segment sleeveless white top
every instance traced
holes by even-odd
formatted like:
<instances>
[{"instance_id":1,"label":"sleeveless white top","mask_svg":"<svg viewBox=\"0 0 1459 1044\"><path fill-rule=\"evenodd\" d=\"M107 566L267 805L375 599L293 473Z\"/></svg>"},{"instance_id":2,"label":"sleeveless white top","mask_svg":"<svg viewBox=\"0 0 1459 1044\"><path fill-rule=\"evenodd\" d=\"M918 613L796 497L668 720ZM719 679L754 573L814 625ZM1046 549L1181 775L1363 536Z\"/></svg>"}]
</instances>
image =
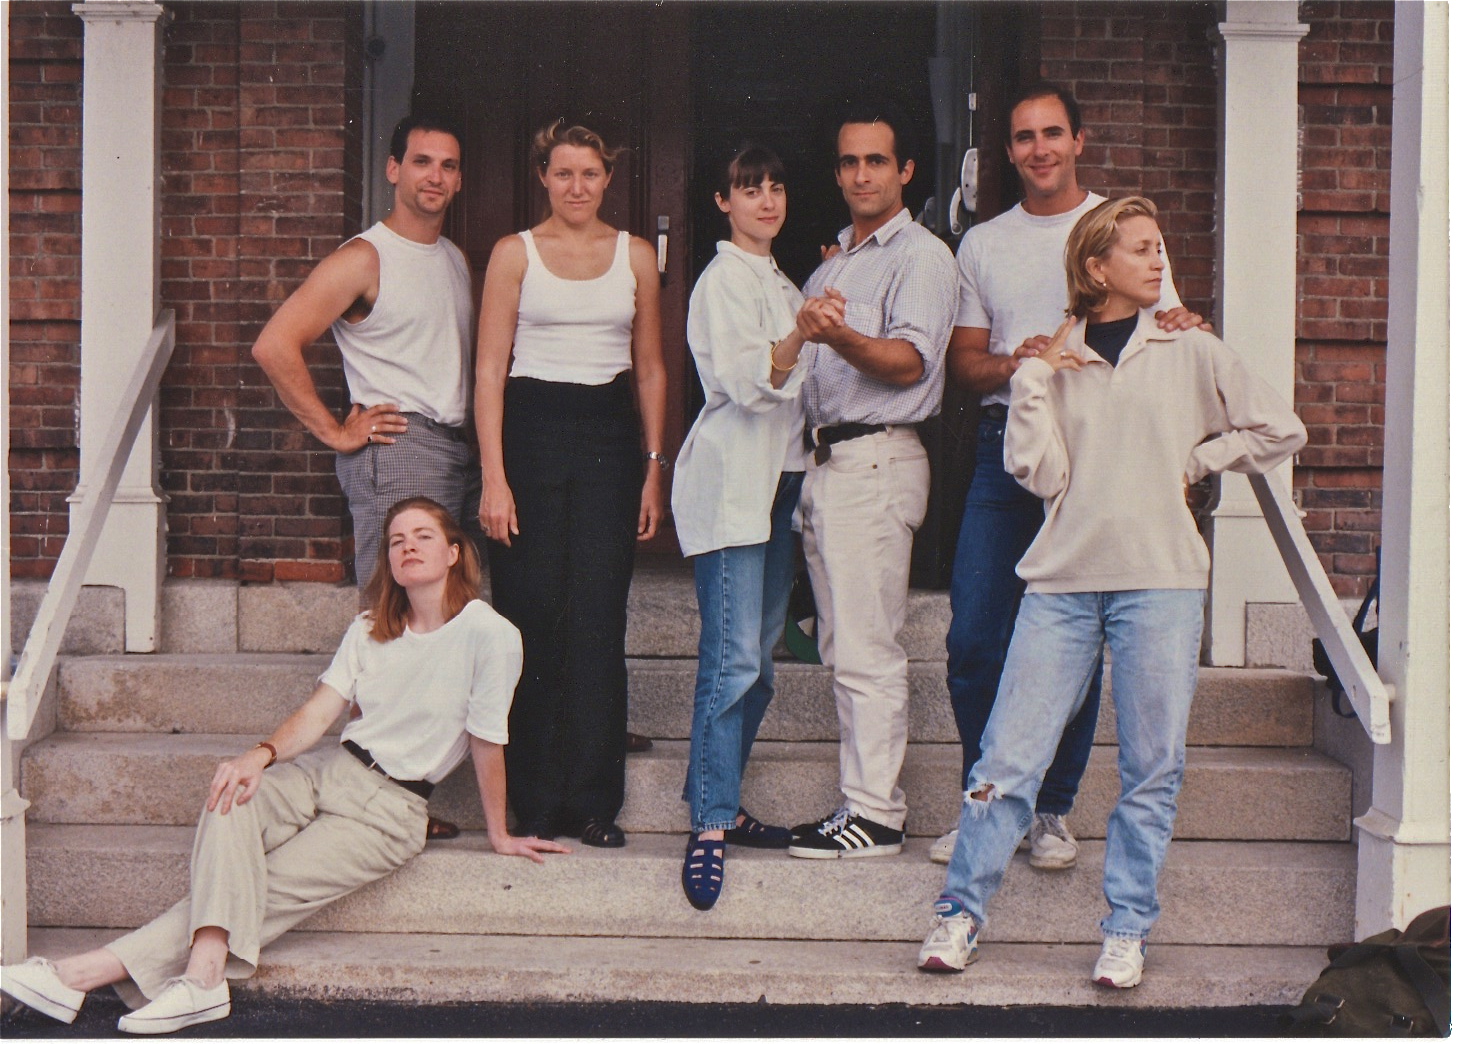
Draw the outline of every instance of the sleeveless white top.
<instances>
[{"instance_id":1,"label":"sleeveless white top","mask_svg":"<svg viewBox=\"0 0 1459 1044\"><path fill-rule=\"evenodd\" d=\"M418 413L453 428L465 423L472 390L471 353L472 302L469 271L463 253L443 236L427 245L404 238L380 222L356 237L371 243L379 259L379 294L368 316L356 323L336 319L331 328L341 354L351 401L367 407L391 401L404 411Z\"/></svg>"},{"instance_id":2,"label":"sleeveless white top","mask_svg":"<svg viewBox=\"0 0 1459 1044\"><path fill-rule=\"evenodd\" d=\"M631 367L631 344L635 307L636 280L629 263L629 234L625 231L618 234L612 266L604 275L590 280L562 279L546 269L529 229L520 233L527 251L528 263L521 287L510 376L586 385L603 385Z\"/></svg>"}]
</instances>

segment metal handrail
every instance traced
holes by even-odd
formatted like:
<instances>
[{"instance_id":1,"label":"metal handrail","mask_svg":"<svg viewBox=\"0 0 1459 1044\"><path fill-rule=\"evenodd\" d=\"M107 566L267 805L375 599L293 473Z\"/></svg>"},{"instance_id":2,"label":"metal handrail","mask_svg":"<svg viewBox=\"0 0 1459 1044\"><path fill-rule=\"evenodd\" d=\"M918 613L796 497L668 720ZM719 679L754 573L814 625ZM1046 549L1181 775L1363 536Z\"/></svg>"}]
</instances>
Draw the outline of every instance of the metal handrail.
<instances>
[{"instance_id":1,"label":"metal handrail","mask_svg":"<svg viewBox=\"0 0 1459 1044\"><path fill-rule=\"evenodd\" d=\"M6 732L12 741L21 741L28 735L57 656L61 642L141 424L156 397L160 380L175 348L175 313L170 309L162 311L127 384L117 399L117 407L97 456L102 468L100 475L89 475L79 506L14 673L5 689Z\"/></svg>"},{"instance_id":2,"label":"metal handrail","mask_svg":"<svg viewBox=\"0 0 1459 1044\"><path fill-rule=\"evenodd\" d=\"M1390 706L1396 694L1393 686L1383 682L1346 616L1304 528L1290 492L1280 478L1269 474L1248 476L1259 505L1316 634L1323 645L1356 714L1374 744L1391 743Z\"/></svg>"}]
</instances>

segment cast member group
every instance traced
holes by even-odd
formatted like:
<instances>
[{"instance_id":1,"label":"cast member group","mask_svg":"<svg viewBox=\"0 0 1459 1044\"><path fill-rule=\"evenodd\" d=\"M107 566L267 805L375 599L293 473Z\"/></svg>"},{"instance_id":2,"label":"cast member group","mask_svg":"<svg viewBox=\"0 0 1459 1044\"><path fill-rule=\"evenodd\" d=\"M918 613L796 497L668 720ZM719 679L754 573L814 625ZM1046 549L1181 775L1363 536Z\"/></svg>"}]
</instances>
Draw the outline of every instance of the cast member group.
<instances>
[{"instance_id":1,"label":"cast member group","mask_svg":"<svg viewBox=\"0 0 1459 1044\"><path fill-rule=\"evenodd\" d=\"M1021 843L1035 869L1073 867L1079 848L1066 823L1092 747L1108 648L1122 793L1108 819L1096 984L1123 989L1140 984L1182 777L1210 561L1184 494L1212 472L1263 473L1292 456L1307 438L1289 403L1178 300L1154 204L1140 196L1106 200L1077 183L1085 135L1077 102L1063 86L1040 81L1014 96L1004 144L1024 199L966 234L954 253L903 206L915 150L906 118L891 104L848 107L834 126L834 174L851 218L803 288L778 269L771 249L787 218L787 183L781 159L755 143L724 157L712 188L729 233L693 288L686 331L706 400L669 471L657 251L598 215L622 152L591 130L557 121L535 134L531 158L548 200L542 223L497 242L488 262L475 337L469 260L440 232L462 180L461 138L448 122L413 115L396 127L385 173L395 192L390 215L325 258L263 328L252 353L297 421L332 451L353 522L362 607L312 696L265 740L217 767L197 832L189 894L156 920L102 948L52 961L39 957L0 970L4 993L65 1023L75 1019L87 991L111 983L129 1005L121 1031L155 1035L229 1015L229 980L252 975L265 945L325 905L393 871L456 826L428 816L431 789L470 756L493 850L538 861L570 851L556 839L620 848L626 753L647 741L628 733L625 634L635 547L657 533L668 512L694 575L701 630L684 798L690 822L680 880L688 904L708 912L731 883L729 852L736 847L779 849L805 861L898 856L908 807L899 780L908 738L908 658L902 645L913 540L927 507L930 465L916 426L940 412L946 380L981 397L975 457L952 573L947 685L962 747L960 820L930 850L948 870L916 968L960 973L976 956L989 905ZM741 781L775 684L773 656L802 554L814 595L820 660L829 667L840 728L840 806L797 826L764 824L741 804ZM320 399L304 350L329 330L338 345L352 405L342 418ZM481 599L483 549L490 566L491 605ZM315 746L343 718L340 742Z\"/></svg>"}]
</instances>

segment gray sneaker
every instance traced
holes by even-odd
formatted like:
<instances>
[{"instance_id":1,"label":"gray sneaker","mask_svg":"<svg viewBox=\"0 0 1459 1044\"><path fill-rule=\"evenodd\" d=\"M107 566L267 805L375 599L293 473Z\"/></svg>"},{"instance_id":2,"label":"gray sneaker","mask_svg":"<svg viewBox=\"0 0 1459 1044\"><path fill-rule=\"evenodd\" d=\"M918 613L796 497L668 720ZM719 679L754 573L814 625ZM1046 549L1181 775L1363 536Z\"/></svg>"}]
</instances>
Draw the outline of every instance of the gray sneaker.
<instances>
[{"instance_id":1,"label":"gray sneaker","mask_svg":"<svg viewBox=\"0 0 1459 1044\"><path fill-rule=\"evenodd\" d=\"M936 864L945 865L949 864L957 843L958 833L958 828L954 826L952 830L936 839L930 847L929 855L930 861Z\"/></svg>"},{"instance_id":2,"label":"gray sneaker","mask_svg":"<svg viewBox=\"0 0 1459 1044\"><path fill-rule=\"evenodd\" d=\"M1029 864L1034 868L1048 870L1058 870L1072 868L1076 863L1078 851L1078 841L1069 832L1063 815L1038 813L1027 834L1030 850Z\"/></svg>"}]
</instances>

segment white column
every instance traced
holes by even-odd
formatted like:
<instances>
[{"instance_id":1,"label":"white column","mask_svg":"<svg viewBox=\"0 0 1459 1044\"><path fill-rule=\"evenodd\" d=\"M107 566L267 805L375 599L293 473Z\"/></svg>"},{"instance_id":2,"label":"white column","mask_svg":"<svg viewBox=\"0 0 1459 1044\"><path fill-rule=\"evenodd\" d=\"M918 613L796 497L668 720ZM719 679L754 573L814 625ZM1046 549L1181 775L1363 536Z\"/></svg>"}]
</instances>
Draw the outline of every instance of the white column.
<instances>
[{"instance_id":1,"label":"white column","mask_svg":"<svg viewBox=\"0 0 1459 1044\"><path fill-rule=\"evenodd\" d=\"M1448 6L1442 2L1396 4L1391 194L1389 304L1386 379L1379 673L1395 690L1392 744L1374 747L1373 806L1359 818L1356 938L1408 924L1416 914L1450 902L1450 733L1449 434L1450 429L1448 75Z\"/></svg>"},{"instance_id":2,"label":"white column","mask_svg":"<svg viewBox=\"0 0 1459 1044\"><path fill-rule=\"evenodd\" d=\"M1299 23L1297 1L1227 0L1227 20L1217 26L1223 46L1218 132L1216 326L1221 337L1242 353L1246 362L1291 401L1295 364L1297 144L1297 48L1308 27ZM1218 666L1245 666L1246 604L1296 602L1297 597L1246 478L1233 474L1221 475L1221 501L1205 531L1213 558L1206 640L1208 662ZM1290 485L1290 464L1281 470Z\"/></svg>"},{"instance_id":3,"label":"white column","mask_svg":"<svg viewBox=\"0 0 1459 1044\"><path fill-rule=\"evenodd\" d=\"M70 497L73 519L86 485L105 463L93 458L118 406L114 396L124 387L150 336L159 307L159 219L160 21L165 12L160 4L127 0L94 0L71 8L86 23L83 59L82 194L81 471L79 489ZM86 580L87 584L121 587L125 593L127 651L155 651L159 637L161 584L165 573L165 501L157 486L158 449L155 402L138 435Z\"/></svg>"}]
</instances>

